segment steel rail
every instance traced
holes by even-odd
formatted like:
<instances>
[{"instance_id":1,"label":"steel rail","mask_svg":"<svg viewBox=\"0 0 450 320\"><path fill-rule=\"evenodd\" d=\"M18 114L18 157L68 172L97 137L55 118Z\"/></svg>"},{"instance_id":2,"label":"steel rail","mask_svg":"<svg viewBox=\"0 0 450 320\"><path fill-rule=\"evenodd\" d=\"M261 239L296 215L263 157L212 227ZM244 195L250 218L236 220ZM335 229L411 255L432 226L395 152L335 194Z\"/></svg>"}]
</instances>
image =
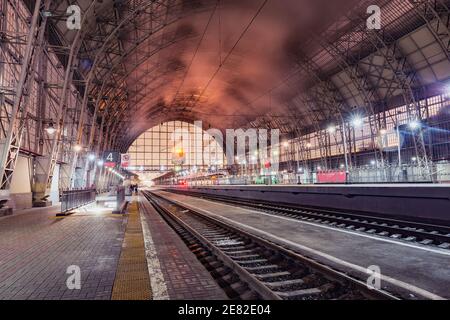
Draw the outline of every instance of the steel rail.
<instances>
[{"instance_id":1,"label":"steel rail","mask_svg":"<svg viewBox=\"0 0 450 320\"><path fill-rule=\"evenodd\" d=\"M141 191L145 197L160 214L166 215L201 242L205 246L209 248L223 263L232 269L256 292L264 299L295 299L295 297L302 299L310 299L321 295L316 292L309 296L304 293L318 288L303 288L298 291L290 289L284 293L271 288L269 283L260 278L239 263L238 257L231 257L226 251L215 244L193 225L192 219L196 219L202 223L216 226L219 234L223 230L229 239L231 233L233 239L240 239L239 243L245 243L242 239L248 240L264 251L276 253L270 257L280 256L283 261L289 261L289 265L299 266L303 270L308 270L308 275L303 277L319 275L328 282L318 281L320 287L337 285L338 289L334 288L340 298L348 293L359 293L363 297L370 299L381 299L398 300L399 298L381 289L369 288L365 283L339 271L290 250L253 234L236 226L232 226L212 217L185 207L166 198L149 191ZM158 201L162 201L170 205L183 210L184 219L177 217L175 213L161 205ZM300 282L301 279L285 279L280 282ZM287 272L281 269L277 274L286 274ZM259 252L258 249L254 249L245 251ZM296 292L301 292L298 297ZM267 260L268 265L272 263Z\"/></svg>"},{"instance_id":2,"label":"steel rail","mask_svg":"<svg viewBox=\"0 0 450 320\"><path fill-rule=\"evenodd\" d=\"M260 200L252 200L194 192L185 191L170 189L164 189L170 192L204 198L209 200L223 202L253 209L277 216L278 215L287 216L295 219L304 220L314 223L325 224L332 227L341 228L368 233L383 237L393 238L400 241L415 242L425 245L435 245L443 249L450 249L450 226L440 225L375 216L370 216L366 214L339 211L326 208L310 207L298 205L281 204Z\"/></svg>"}]
</instances>

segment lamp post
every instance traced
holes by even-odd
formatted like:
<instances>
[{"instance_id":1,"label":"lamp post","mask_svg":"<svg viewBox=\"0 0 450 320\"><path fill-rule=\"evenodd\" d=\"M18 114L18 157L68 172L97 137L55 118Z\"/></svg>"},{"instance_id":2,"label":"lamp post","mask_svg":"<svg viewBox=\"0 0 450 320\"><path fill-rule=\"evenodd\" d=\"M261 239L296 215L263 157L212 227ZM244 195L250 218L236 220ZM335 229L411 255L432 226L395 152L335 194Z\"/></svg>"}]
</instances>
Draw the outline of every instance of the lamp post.
<instances>
[{"instance_id":1,"label":"lamp post","mask_svg":"<svg viewBox=\"0 0 450 320\"><path fill-rule=\"evenodd\" d=\"M56 131L56 128L55 128L52 120L51 119L48 125L45 129L45 130L49 135L53 135Z\"/></svg>"},{"instance_id":2,"label":"lamp post","mask_svg":"<svg viewBox=\"0 0 450 320\"><path fill-rule=\"evenodd\" d=\"M328 135L328 140L326 146L327 154L327 158L329 155L330 163L330 169L331 169L333 165L332 160L331 140L331 136L335 134L336 132L336 128L334 124L330 124L327 129Z\"/></svg>"},{"instance_id":3,"label":"lamp post","mask_svg":"<svg viewBox=\"0 0 450 320\"><path fill-rule=\"evenodd\" d=\"M357 165L357 151L356 134L356 130L357 128L361 128L361 139L364 141L362 138L363 129L363 125L364 123L363 119L360 115L356 114L352 117L351 122L351 124L353 128L352 133L353 131L353 143L354 163L356 167Z\"/></svg>"},{"instance_id":4,"label":"lamp post","mask_svg":"<svg viewBox=\"0 0 450 320\"><path fill-rule=\"evenodd\" d=\"M400 138L401 140L400 133L398 122L397 121L396 131L398 142L397 146L398 160L398 165L400 168L402 164L401 151L401 143Z\"/></svg>"},{"instance_id":5,"label":"lamp post","mask_svg":"<svg viewBox=\"0 0 450 320\"><path fill-rule=\"evenodd\" d=\"M342 133L344 152L345 170L345 180L347 184L348 182L349 171L348 160L348 149L347 142L346 127L345 122L341 114L342 129Z\"/></svg>"}]
</instances>

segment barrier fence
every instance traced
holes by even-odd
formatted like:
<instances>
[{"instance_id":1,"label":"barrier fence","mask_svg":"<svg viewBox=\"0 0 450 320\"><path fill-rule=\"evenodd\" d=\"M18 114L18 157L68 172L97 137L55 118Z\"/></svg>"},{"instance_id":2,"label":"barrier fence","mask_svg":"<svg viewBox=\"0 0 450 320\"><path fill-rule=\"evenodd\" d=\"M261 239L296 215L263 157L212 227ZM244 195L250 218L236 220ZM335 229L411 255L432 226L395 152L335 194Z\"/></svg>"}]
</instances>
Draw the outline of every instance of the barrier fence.
<instances>
[{"instance_id":1,"label":"barrier fence","mask_svg":"<svg viewBox=\"0 0 450 320\"><path fill-rule=\"evenodd\" d=\"M367 166L361 167L352 167L347 174L344 169L318 170L303 170L300 172L277 172L276 174L266 175L262 174L222 175L218 177L211 176L194 178L182 176L165 180L161 184L175 185L184 184L193 186L200 185L241 185L264 184L268 185L281 184L346 184L391 183L450 183L450 162L439 162L433 163L426 167L422 167L415 165L386 165L382 167Z\"/></svg>"},{"instance_id":2,"label":"barrier fence","mask_svg":"<svg viewBox=\"0 0 450 320\"><path fill-rule=\"evenodd\" d=\"M74 209L95 201L96 197L96 189L80 189L78 190L68 190L62 191L61 196L61 212L67 212Z\"/></svg>"},{"instance_id":3,"label":"barrier fence","mask_svg":"<svg viewBox=\"0 0 450 320\"><path fill-rule=\"evenodd\" d=\"M119 187L117 187L116 196L117 201L116 205L116 209L112 212L115 213L122 213L124 209L125 209L127 204L126 199L126 194L125 187L121 186Z\"/></svg>"}]
</instances>

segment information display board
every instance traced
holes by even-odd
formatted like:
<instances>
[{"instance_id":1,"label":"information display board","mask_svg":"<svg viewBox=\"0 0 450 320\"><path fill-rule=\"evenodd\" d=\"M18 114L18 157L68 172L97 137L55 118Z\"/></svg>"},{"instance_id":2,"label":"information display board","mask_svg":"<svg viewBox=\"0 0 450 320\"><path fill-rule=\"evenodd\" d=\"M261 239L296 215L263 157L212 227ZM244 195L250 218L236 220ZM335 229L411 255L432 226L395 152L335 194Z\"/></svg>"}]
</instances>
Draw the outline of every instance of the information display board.
<instances>
[{"instance_id":1,"label":"information display board","mask_svg":"<svg viewBox=\"0 0 450 320\"><path fill-rule=\"evenodd\" d=\"M121 159L120 153L115 151L104 151L103 154L102 161L103 159L104 165L105 167L109 167L113 168L117 166L120 163Z\"/></svg>"}]
</instances>

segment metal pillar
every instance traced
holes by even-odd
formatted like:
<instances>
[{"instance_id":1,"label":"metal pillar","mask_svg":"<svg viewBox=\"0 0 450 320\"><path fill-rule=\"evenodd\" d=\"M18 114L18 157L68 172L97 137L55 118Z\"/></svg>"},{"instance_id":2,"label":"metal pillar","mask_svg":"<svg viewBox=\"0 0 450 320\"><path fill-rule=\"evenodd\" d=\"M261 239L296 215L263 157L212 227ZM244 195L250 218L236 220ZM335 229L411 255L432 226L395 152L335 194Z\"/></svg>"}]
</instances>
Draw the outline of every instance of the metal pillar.
<instances>
[{"instance_id":1,"label":"metal pillar","mask_svg":"<svg viewBox=\"0 0 450 320\"><path fill-rule=\"evenodd\" d=\"M47 19L45 16L41 17L41 11L48 9L51 1L47 0L43 5L41 0L36 0L26 44L25 53L22 62L22 66L18 82L11 114L9 116L9 126L5 137L0 143L0 189L4 190L9 188L21 145L22 137L27 117L27 112L29 104L29 97L37 62L39 61L42 50Z\"/></svg>"}]
</instances>

